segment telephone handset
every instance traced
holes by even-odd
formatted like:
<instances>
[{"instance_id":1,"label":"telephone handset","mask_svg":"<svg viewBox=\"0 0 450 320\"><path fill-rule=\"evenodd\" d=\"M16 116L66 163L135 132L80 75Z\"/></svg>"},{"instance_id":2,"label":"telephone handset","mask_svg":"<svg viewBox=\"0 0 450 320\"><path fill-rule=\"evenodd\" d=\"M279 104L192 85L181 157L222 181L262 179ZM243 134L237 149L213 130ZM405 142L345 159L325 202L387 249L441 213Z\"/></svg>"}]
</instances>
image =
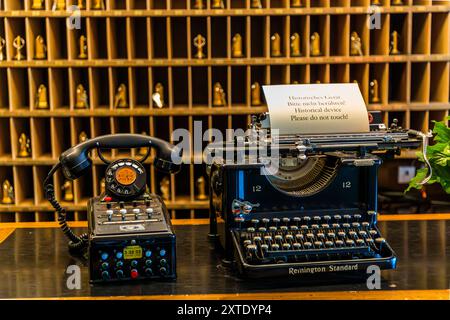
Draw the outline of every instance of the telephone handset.
<instances>
[{"instance_id":1,"label":"telephone handset","mask_svg":"<svg viewBox=\"0 0 450 320\"><path fill-rule=\"evenodd\" d=\"M180 162L182 153L180 149L163 140L145 135L135 134L112 134L96 137L98 138L89 139L67 150L61 154L59 159L64 175L68 179L73 180L78 178L84 174L92 165L92 161L89 157L88 152L93 149L104 149L127 148L132 148L147 147L156 149L156 156L154 162L155 167L159 170L169 173L177 173L180 169L180 165L173 162L174 159ZM99 155L104 162L107 162L101 155L99 151Z\"/></svg>"},{"instance_id":2,"label":"telephone handset","mask_svg":"<svg viewBox=\"0 0 450 320\"><path fill-rule=\"evenodd\" d=\"M145 170L142 164L149 155L152 148L156 150L154 165L158 170L168 173L177 173L181 167L182 150L163 140L145 135L135 134L111 134L97 137L86 141L70 148L61 154L58 162L50 171L44 182L44 188L47 199L58 213L58 221L64 233L69 239L69 249L78 250L85 248L88 242L88 235L84 234L79 236L74 234L67 224L66 219L66 212L56 199L53 185L51 181L52 176L61 168L66 179L74 180L85 174L92 165L92 160L89 155L90 150L97 149L99 158L108 165L106 172L106 195L110 198L123 206L124 201L137 198L144 193L146 185ZM147 153L141 160L127 159L120 159L111 163L102 156L101 149L141 148L148 147Z\"/></svg>"}]
</instances>

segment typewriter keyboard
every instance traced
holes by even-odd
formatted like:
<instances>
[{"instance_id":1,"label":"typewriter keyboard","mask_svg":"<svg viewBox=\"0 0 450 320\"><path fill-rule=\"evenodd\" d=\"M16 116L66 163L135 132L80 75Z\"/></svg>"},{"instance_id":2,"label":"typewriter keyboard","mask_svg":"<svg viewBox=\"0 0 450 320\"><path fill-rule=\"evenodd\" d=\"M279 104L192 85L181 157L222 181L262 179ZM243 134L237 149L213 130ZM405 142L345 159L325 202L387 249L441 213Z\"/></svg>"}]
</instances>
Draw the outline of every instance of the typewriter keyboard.
<instances>
[{"instance_id":1,"label":"typewriter keyboard","mask_svg":"<svg viewBox=\"0 0 450 320\"><path fill-rule=\"evenodd\" d=\"M321 261L357 259L380 257L386 240L381 237L373 222L374 214L369 215L369 221L361 221L361 215L308 216L287 218L270 218L254 219L245 222L243 218L237 217L236 221L241 227L235 230L236 239L239 239L243 254L247 263L258 264L294 262Z\"/></svg>"}]
</instances>

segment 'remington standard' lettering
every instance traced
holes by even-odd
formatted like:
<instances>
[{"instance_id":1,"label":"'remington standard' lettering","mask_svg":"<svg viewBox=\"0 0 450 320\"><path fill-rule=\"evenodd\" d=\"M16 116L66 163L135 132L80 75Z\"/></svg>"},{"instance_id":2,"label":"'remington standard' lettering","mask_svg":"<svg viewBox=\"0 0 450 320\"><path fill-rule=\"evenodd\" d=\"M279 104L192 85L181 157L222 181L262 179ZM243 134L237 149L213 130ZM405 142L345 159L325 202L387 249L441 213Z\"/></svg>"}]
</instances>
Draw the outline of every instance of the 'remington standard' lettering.
<instances>
[{"instance_id":1,"label":"'remington standard' lettering","mask_svg":"<svg viewBox=\"0 0 450 320\"><path fill-rule=\"evenodd\" d=\"M315 267L309 267L289 268L289 275L313 274L317 273L336 272L350 271L354 271L358 270L358 264L348 264L346 265L330 265L326 267L325 266Z\"/></svg>"}]
</instances>

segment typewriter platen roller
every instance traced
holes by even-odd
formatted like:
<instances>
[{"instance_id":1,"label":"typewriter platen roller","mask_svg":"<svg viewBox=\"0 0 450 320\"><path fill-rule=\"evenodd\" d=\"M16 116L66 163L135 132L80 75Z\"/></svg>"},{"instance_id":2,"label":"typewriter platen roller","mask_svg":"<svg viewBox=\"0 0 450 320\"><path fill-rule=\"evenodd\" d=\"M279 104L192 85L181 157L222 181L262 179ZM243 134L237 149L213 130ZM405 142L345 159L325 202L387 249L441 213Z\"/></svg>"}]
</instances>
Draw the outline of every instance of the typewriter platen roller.
<instances>
[{"instance_id":1,"label":"typewriter platen roller","mask_svg":"<svg viewBox=\"0 0 450 320\"><path fill-rule=\"evenodd\" d=\"M396 268L396 255L377 227L377 172L383 157L389 157L399 153L402 148L417 148L422 144L426 146L427 136L418 132L399 128L395 122L388 130L379 120L380 116L376 111L369 116L372 122L370 132L358 134L318 135L280 135L277 149L279 156L279 169L273 175L264 170L268 162L258 156L257 161L250 162L248 158L251 149L257 145L251 141L255 136L250 133L266 128L267 115L256 116L244 144L245 153L244 162L215 160L209 168L211 191L210 234L225 250L225 260L235 266L240 275L249 277L298 276L321 273L366 272L367 266L376 265L383 269ZM211 145L211 151L238 152L235 144Z\"/></svg>"}]
</instances>

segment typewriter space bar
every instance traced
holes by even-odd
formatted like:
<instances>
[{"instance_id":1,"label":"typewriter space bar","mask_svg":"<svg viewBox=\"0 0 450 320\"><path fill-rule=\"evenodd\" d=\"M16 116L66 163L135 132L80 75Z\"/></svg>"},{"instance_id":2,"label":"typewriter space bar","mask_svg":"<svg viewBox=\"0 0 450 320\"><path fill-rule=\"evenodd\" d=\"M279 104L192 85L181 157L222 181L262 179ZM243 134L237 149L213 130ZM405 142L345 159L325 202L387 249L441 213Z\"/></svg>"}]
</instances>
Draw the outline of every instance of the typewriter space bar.
<instances>
[{"instance_id":1,"label":"typewriter space bar","mask_svg":"<svg viewBox=\"0 0 450 320\"><path fill-rule=\"evenodd\" d=\"M357 254L361 254L368 253L372 250L367 246L361 246L357 247L353 247L331 248L316 249L294 250L285 250L269 251L265 253L265 257L276 257L282 255L286 256L290 256L294 255L296 256L313 255L318 255L335 254L340 255Z\"/></svg>"}]
</instances>

